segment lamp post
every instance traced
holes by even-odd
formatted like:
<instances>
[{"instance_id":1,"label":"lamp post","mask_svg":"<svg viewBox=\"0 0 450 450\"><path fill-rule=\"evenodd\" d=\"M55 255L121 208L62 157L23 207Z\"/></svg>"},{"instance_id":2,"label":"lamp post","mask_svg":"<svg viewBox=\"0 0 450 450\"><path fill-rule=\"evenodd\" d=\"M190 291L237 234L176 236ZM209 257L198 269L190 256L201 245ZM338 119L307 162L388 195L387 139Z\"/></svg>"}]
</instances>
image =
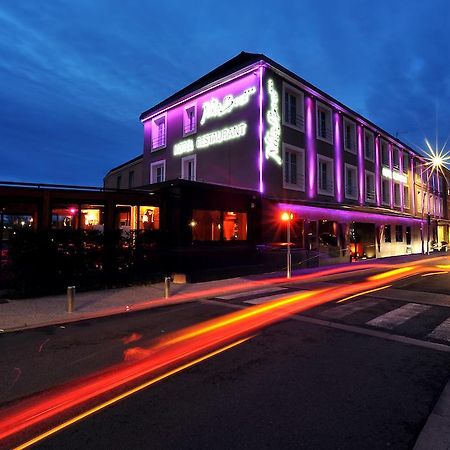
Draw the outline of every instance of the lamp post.
<instances>
[{"instance_id":1,"label":"lamp post","mask_svg":"<svg viewBox=\"0 0 450 450\"><path fill-rule=\"evenodd\" d=\"M292 212L288 212L286 211L281 214L281 220L287 223L287 272L286 276L289 280L290 279L292 274L292 269L291 250L290 246L291 242L290 237L290 225L292 218L293 220L293 216Z\"/></svg>"}]
</instances>

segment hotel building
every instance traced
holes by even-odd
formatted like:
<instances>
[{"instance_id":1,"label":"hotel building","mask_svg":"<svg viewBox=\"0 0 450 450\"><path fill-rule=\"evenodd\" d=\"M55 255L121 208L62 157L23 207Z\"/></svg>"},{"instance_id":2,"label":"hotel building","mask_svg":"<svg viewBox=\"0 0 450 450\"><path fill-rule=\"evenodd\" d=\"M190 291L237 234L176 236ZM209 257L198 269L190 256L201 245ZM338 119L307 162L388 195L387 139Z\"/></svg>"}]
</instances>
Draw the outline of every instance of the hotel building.
<instances>
[{"instance_id":1,"label":"hotel building","mask_svg":"<svg viewBox=\"0 0 450 450\"><path fill-rule=\"evenodd\" d=\"M448 187L444 177L430 173L423 156L367 119L264 55L243 52L140 115L144 133L143 155L110 171L103 180L106 188L139 188L154 192L158 203L148 208L148 223L158 216L158 229L164 232L173 247L190 249L212 247L224 251L227 247L252 246L269 251L286 242L286 224L280 221L281 212L292 212L291 237L299 262L313 259L320 264L348 260L351 255L362 258L393 256L426 251L428 242L440 247L442 241L448 241Z\"/></svg>"}]
</instances>

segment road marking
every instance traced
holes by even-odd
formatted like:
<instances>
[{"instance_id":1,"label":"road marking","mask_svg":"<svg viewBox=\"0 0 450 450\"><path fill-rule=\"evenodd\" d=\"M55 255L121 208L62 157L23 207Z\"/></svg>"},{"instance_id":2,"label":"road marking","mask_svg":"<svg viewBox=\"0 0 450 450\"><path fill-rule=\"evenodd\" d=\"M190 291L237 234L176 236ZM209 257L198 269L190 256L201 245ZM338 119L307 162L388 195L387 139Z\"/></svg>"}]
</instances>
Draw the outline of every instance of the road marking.
<instances>
[{"instance_id":1,"label":"road marking","mask_svg":"<svg viewBox=\"0 0 450 450\"><path fill-rule=\"evenodd\" d=\"M407 321L408 320L426 311L432 306L413 303L409 303L401 307L393 310L375 318L365 324L377 327L389 329L391 330Z\"/></svg>"},{"instance_id":2,"label":"road marking","mask_svg":"<svg viewBox=\"0 0 450 450\"><path fill-rule=\"evenodd\" d=\"M435 339L441 340L450 341L450 318L448 318L433 330L428 336L429 337Z\"/></svg>"},{"instance_id":3,"label":"road marking","mask_svg":"<svg viewBox=\"0 0 450 450\"><path fill-rule=\"evenodd\" d=\"M249 296L261 294L266 293L275 292L279 291L286 290L286 288L277 286L278 287L273 287L244 292L241 292L236 294L221 296L215 297L224 300L230 300Z\"/></svg>"},{"instance_id":4,"label":"road marking","mask_svg":"<svg viewBox=\"0 0 450 450\"><path fill-rule=\"evenodd\" d=\"M319 315L329 318L337 319L341 319L355 312L357 312L373 306L381 302L378 300L362 300L346 304L344 305L334 306L319 313Z\"/></svg>"},{"instance_id":5,"label":"road marking","mask_svg":"<svg viewBox=\"0 0 450 450\"><path fill-rule=\"evenodd\" d=\"M270 301L279 299L287 296L289 294L286 292L276 295L261 297L244 301L243 303L254 305L257 305L269 302ZM299 291L295 293L299 293L302 292L300 289Z\"/></svg>"}]
</instances>

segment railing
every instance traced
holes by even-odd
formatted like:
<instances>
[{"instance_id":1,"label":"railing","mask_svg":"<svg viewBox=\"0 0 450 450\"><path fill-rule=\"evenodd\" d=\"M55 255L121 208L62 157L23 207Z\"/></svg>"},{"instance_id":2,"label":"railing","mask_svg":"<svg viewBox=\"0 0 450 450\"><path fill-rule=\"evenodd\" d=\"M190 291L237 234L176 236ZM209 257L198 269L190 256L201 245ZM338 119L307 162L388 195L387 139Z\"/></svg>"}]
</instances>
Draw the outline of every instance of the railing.
<instances>
[{"instance_id":1,"label":"railing","mask_svg":"<svg viewBox=\"0 0 450 450\"><path fill-rule=\"evenodd\" d=\"M159 136L153 137L152 142L152 149L156 149L162 147L166 145L166 137L164 134L163 136Z\"/></svg>"},{"instance_id":2,"label":"railing","mask_svg":"<svg viewBox=\"0 0 450 450\"><path fill-rule=\"evenodd\" d=\"M324 127L320 126L320 123L318 126L318 136L323 139L330 141L332 137L332 132L331 127L328 126Z\"/></svg>"}]
</instances>

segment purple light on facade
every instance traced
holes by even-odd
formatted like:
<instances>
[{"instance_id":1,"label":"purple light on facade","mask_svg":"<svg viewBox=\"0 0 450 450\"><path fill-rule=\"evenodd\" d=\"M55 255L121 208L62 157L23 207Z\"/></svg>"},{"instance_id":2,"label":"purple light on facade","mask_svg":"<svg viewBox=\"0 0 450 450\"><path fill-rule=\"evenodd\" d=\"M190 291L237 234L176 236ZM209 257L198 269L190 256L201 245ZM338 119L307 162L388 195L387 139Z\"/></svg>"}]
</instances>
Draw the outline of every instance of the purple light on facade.
<instances>
[{"instance_id":1,"label":"purple light on facade","mask_svg":"<svg viewBox=\"0 0 450 450\"><path fill-rule=\"evenodd\" d=\"M357 127L357 141L358 149L357 147L358 157L358 168L359 188L358 190L359 204L362 205L364 204L364 159L363 138L362 139L363 130L362 125L361 127L360 123Z\"/></svg>"},{"instance_id":2,"label":"purple light on facade","mask_svg":"<svg viewBox=\"0 0 450 450\"><path fill-rule=\"evenodd\" d=\"M415 180L414 165L414 161L412 157L410 159L410 167L411 177L412 183L411 181L412 191L412 195L410 195L411 201L411 210L412 214L416 214L415 201L415 194L416 196L415 189Z\"/></svg>"},{"instance_id":3,"label":"purple light on facade","mask_svg":"<svg viewBox=\"0 0 450 450\"><path fill-rule=\"evenodd\" d=\"M436 175L437 181L437 191L438 193L437 198L438 212L438 216L441 217L442 217L441 204L441 198L440 193L441 195L440 184L440 177L437 173Z\"/></svg>"},{"instance_id":4,"label":"purple light on facade","mask_svg":"<svg viewBox=\"0 0 450 450\"><path fill-rule=\"evenodd\" d=\"M404 209L404 185L402 182L400 189L400 200L401 210L403 213ZM399 160L399 170L400 174L403 174L403 152L399 150L399 156L398 154Z\"/></svg>"},{"instance_id":5,"label":"purple light on facade","mask_svg":"<svg viewBox=\"0 0 450 450\"><path fill-rule=\"evenodd\" d=\"M389 164L390 172L392 175L393 171L393 147L391 143L388 144L389 160ZM390 190L390 208L393 209L394 205L394 185L392 177L389 182Z\"/></svg>"},{"instance_id":6,"label":"purple light on facade","mask_svg":"<svg viewBox=\"0 0 450 450\"><path fill-rule=\"evenodd\" d=\"M334 220L340 222L350 222L355 221L380 224L393 223L403 224L420 223L421 219L416 219L412 217L407 217L391 215L386 215L374 213L350 210L325 208L312 206L288 204L286 203L279 203L278 207L280 211L290 211L296 214L300 219L317 220Z\"/></svg>"},{"instance_id":7,"label":"purple light on facade","mask_svg":"<svg viewBox=\"0 0 450 450\"><path fill-rule=\"evenodd\" d=\"M343 150L341 132L341 123L342 115L336 111L334 114L334 149L335 169L336 191L335 190L336 197L336 201L341 204L343 200Z\"/></svg>"},{"instance_id":8,"label":"purple light on facade","mask_svg":"<svg viewBox=\"0 0 450 450\"><path fill-rule=\"evenodd\" d=\"M376 198L376 202L377 206L381 206L381 188L380 165L380 137L376 135L375 142L375 182Z\"/></svg>"},{"instance_id":9,"label":"purple light on facade","mask_svg":"<svg viewBox=\"0 0 450 450\"><path fill-rule=\"evenodd\" d=\"M316 181L317 163L316 140L314 113L315 105L313 100L310 96L306 96L306 127L305 131L306 137L307 166L308 179L307 188L307 195L310 199L316 197L317 186Z\"/></svg>"},{"instance_id":10,"label":"purple light on facade","mask_svg":"<svg viewBox=\"0 0 450 450\"><path fill-rule=\"evenodd\" d=\"M262 64L259 68L259 192L263 193L264 189L263 180L263 120L263 68Z\"/></svg>"}]
</instances>

